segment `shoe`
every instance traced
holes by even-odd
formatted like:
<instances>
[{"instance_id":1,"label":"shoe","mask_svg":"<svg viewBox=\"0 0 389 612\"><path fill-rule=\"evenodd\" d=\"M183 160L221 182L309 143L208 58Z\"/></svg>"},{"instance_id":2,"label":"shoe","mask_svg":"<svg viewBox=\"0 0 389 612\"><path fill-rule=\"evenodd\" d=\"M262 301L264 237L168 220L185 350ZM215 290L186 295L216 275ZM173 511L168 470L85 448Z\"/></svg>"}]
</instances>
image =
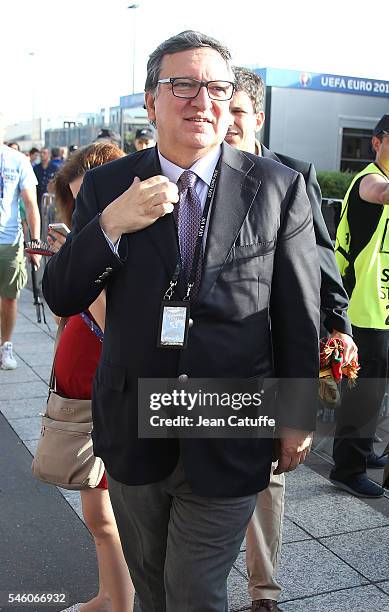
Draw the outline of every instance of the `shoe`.
<instances>
[{"instance_id":1,"label":"shoe","mask_svg":"<svg viewBox=\"0 0 389 612\"><path fill-rule=\"evenodd\" d=\"M338 488L358 497L369 498L378 498L384 496L384 488L372 481L364 474L345 481L338 480L330 476L330 482Z\"/></svg>"},{"instance_id":2,"label":"shoe","mask_svg":"<svg viewBox=\"0 0 389 612\"><path fill-rule=\"evenodd\" d=\"M277 606L277 601L268 599L262 599L260 600L253 600L251 608L251 612L281 612L281 609Z\"/></svg>"},{"instance_id":3,"label":"shoe","mask_svg":"<svg viewBox=\"0 0 389 612\"><path fill-rule=\"evenodd\" d=\"M388 462L388 457L386 456L381 456L377 455L374 451L367 458L367 468L374 469L383 469Z\"/></svg>"},{"instance_id":4,"label":"shoe","mask_svg":"<svg viewBox=\"0 0 389 612\"><path fill-rule=\"evenodd\" d=\"M17 368L17 362L13 355L12 351L13 347L12 342L9 341L0 346L0 368L4 370L13 370Z\"/></svg>"}]
</instances>

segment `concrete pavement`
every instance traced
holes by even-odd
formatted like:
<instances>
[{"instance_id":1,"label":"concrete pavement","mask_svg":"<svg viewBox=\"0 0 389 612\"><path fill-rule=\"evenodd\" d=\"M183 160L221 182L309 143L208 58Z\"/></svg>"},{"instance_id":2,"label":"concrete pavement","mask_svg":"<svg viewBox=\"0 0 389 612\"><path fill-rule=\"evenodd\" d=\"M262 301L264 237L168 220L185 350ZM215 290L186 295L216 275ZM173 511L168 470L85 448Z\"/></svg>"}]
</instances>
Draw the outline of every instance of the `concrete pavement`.
<instances>
[{"instance_id":1,"label":"concrete pavement","mask_svg":"<svg viewBox=\"0 0 389 612\"><path fill-rule=\"evenodd\" d=\"M86 600L95 593L97 586L97 572L93 542L82 520L78 492L62 491L34 480L30 474L31 454L35 450L40 430L40 417L47 394L47 381L50 373L55 325L46 311L52 333L43 324L37 325L30 291L26 288L22 293L13 347L20 367L14 371L0 371L0 467L1 473L0 498L0 592L62 590L69 594L69 604L50 608L56 612L73 603ZM284 540L279 578L283 586L281 608L286 612L343 612L348 609L357 612L389 612L389 500L387 496L378 500L361 500L336 490L327 480L331 465L329 442L321 444L318 453L312 453L307 464L287 476ZM230 612L249 610L250 601L247 591L244 544L229 578ZM0 610L43 610L42 606L0 606ZM380 436L389 439L389 425L383 422ZM379 480L383 473L377 470L373 476Z\"/></svg>"}]
</instances>

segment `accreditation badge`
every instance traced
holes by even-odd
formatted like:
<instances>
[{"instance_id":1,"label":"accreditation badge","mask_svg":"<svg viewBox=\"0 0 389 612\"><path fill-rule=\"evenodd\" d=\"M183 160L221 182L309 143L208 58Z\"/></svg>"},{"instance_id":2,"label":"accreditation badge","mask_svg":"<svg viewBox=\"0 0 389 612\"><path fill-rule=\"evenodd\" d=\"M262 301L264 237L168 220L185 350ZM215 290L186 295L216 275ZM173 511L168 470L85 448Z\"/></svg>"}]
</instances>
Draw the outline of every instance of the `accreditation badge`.
<instances>
[{"instance_id":1,"label":"accreditation badge","mask_svg":"<svg viewBox=\"0 0 389 612\"><path fill-rule=\"evenodd\" d=\"M158 334L158 347L167 348L185 348L187 344L189 321L189 301L183 301L163 300L161 306L159 329Z\"/></svg>"}]
</instances>

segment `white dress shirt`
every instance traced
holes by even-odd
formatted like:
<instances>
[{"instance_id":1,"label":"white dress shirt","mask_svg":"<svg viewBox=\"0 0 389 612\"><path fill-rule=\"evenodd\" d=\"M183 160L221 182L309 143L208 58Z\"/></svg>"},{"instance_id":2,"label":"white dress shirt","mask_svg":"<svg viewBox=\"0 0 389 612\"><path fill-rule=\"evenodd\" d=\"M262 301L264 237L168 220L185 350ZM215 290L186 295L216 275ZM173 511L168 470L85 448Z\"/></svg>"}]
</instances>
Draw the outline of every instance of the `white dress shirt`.
<instances>
[{"instance_id":1,"label":"white dress shirt","mask_svg":"<svg viewBox=\"0 0 389 612\"><path fill-rule=\"evenodd\" d=\"M170 180L170 182L177 184L182 173L186 170L194 172L198 178L195 185L196 192L199 197L202 211L203 211L208 191L216 165L221 154L221 145L197 161L188 169L181 168L167 159L157 150L161 168L161 174ZM102 231L110 246L113 252L117 255L120 242L120 237L114 245L102 228ZM207 235L211 209L208 215L206 227L204 233L203 248L204 250Z\"/></svg>"}]
</instances>

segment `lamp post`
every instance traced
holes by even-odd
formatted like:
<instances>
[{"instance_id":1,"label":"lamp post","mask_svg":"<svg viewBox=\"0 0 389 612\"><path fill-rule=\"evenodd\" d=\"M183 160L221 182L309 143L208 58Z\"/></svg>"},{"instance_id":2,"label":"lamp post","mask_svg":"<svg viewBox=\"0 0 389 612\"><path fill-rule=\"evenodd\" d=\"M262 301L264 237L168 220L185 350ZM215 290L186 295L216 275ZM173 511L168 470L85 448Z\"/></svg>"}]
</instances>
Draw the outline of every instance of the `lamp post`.
<instances>
[{"instance_id":1,"label":"lamp post","mask_svg":"<svg viewBox=\"0 0 389 612\"><path fill-rule=\"evenodd\" d=\"M132 94L136 93L135 92L135 62L136 40L136 9L139 8L139 4L135 3L136 4L132 4L127 7L129 9L135 9L134 15L133 26L133 41L132 62Z\"/></svg>"},{"instance_id":2,"label":"lamp post","mask_svg":"<svg viewBox=\"0 0 389 612\"><path fill-rule=\"evenodd\" d=\"M28 52L28 55L31 59L31 102L32 120L31 137L32 145L34 144L36 132L35 128L36 116L36 100L35 77L35 58L36 56L34 51L30 51L32 52Z\"/></svg>"}]
</instances>

